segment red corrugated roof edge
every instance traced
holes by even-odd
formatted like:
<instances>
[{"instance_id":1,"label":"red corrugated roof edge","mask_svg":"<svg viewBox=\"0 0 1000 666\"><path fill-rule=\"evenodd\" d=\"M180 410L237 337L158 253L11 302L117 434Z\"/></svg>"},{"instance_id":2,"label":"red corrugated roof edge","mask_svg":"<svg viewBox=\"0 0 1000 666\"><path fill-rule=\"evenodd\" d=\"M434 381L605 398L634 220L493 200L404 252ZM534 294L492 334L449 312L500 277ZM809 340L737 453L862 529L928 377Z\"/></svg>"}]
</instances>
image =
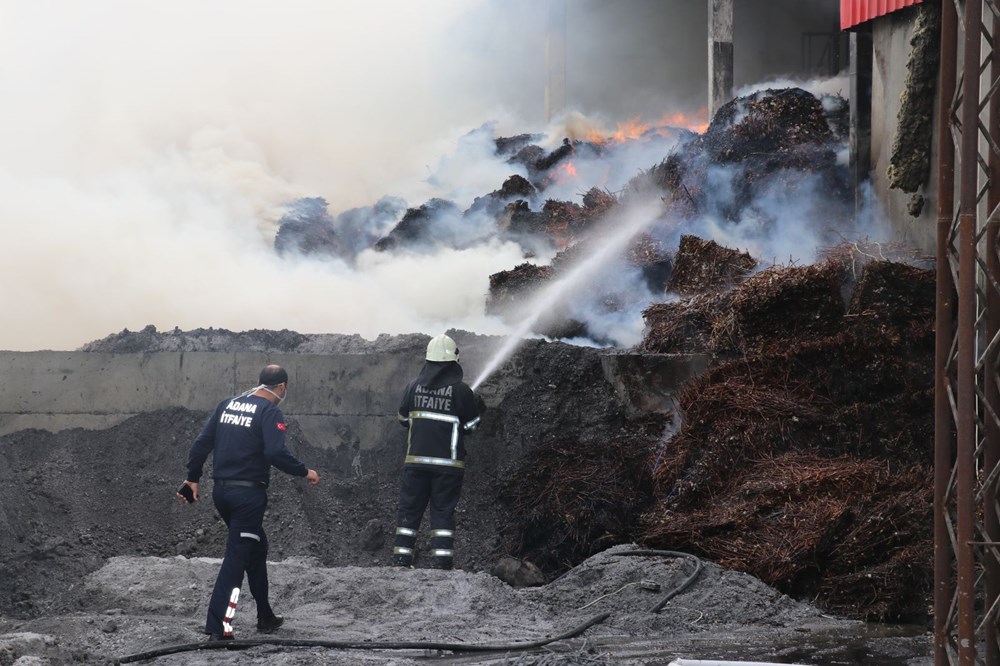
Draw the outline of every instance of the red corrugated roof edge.
<instances>
[{"instance_id":1,"label":"red corrugated roof edge","mask_svg":"<svg viewBox=\"0 0 1000 666\"><path fill-rule=\"evenodd\" d=\"M882 16L906 7L918 4L923 0L841 0L840 5L841 29L844 30L877 17Z\"/></svg>"}]
</instances>

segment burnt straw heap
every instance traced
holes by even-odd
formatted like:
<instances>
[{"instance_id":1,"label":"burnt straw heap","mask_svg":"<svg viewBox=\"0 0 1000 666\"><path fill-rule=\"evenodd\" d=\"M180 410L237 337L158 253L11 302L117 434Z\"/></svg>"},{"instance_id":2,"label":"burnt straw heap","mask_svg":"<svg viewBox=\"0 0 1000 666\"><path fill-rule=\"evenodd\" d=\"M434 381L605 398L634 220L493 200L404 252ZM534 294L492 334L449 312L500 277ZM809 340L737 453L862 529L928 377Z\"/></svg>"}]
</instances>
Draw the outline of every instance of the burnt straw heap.
<instances>
[{"instance_id":1,"label":"burnt straw heap","mask_svg":"<svg viewBox=\"0 0 1000 666\"><path fill-rule=\"evenodd\" d=\"M655 200L663 212L630 239L610 272L636 278L587 285L533 323L532 332L555 338L583 338L640 355L705 354L709 368L679 391L675 413L628 413L604 387L600 350L529 340L516 353L527 372L505 403L483 417L484 452L468 472L469 535L459 566L484 571L507 554L534 563L550 578L617 543L684 551L748 573L788 594L849 616L874 620L926 620L931 581L932 403L934 273L907 248L868 240L855 226L846 168L838 156L844 145L845 103L794 88L757 92L722 106L705 133L664 128L631 140L662 147L662 159L618 189L582 188L580 204L548 198L561 167L575 160L612 160L625 144L570 140L548 151L530 134L494 139L495 155L509 164L513 175L465 209L441 198L410 208L394 197L333 216L321 198L296 201L278 227L275 250L352 263L361 251L418 252L438 246L465 247L496 237L522 246L525 262L490 276L485 310L514 324L523 320L534 296L592 255L636 202ZM367 563L380 556L381 530L392 521L399 451L388 446L360 462L374 476L343 480L326 500L292 491L276 493L272 542L276 556L309 555L329 565ZM172 514L159 523L171 542L106 525L102 551L68 540L27 543L0 536L11 557L0 561L0 578L22 581L0 592L4 602L25 615L44 611L28 574L37 567L36 551L88 568L112 551L157 554L212 554L220 549L219 533L207 521L198 537L179 538L182 516ZM125 333L92 343L85 351L183 349L323 351L318 337L284 331L235 334L212 330ZM204 415L177 410L121 425L122 435L171 446L190 439ZM620 313L637 309L645 326L637 344L621 345L581 312ZM814 263L777 262L766 240L789 231L806 231L821 251ZM12 458L0 467L8 492L24 492L25 482L43 488L42 500L61 507L45 477L19 478L25 464ZM55 436L28 441L14 433L0 456L55 456ZM135 489L140 500L148 496L148 481L172 474L177 461L159 454L145 462ZM292 443L319 466L340 464L337 454L312 447L293 426ZM377 340L380 349L417 354L424 337ZM346 336L335 344L364 353L366 343ZM106 497L81 488L81 501L98 506ZM112 469L115 483L131 483ZM77 521L75 510L58 514Z\"/></svg>"}]
</instances>

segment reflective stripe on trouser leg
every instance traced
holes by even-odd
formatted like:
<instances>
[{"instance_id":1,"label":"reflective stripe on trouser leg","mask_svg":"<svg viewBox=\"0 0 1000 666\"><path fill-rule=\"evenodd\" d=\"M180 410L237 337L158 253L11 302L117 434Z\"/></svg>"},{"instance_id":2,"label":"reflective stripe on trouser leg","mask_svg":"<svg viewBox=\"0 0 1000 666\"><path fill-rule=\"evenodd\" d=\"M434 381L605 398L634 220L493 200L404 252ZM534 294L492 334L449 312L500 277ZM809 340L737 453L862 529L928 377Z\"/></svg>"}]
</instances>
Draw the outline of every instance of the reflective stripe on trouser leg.
<instances>
[{"instance_id":1,"label":"reflective stripe on trouser leg","mask_svg":"<svg viewBox=\"0 0 1000 666\"><path fill-rule=\"evenodd\" d=\"M444 558L448 560L452 560L454 556L454 530L448 529L433 529L431 532L430 547L430 555L433 557Z\"/></svg>"},{"instance_id":2,"label":"reflective stripe on trouser leg","mask_svg":"<svg viewBox=\"0 0 1000 666\"><path fill-rule=\"evenodd\" d=\"M430 564L433 568L450 569L454 566L454 537L455 533L453 529L437 528L431 530L429 548Z\"/></svg>"},{"instance_id":3,"label":"reflective stripe on trouser leg","mask_svg":"<svg viewBox=\"0 0 1000 666\"><path fill-rule=\"evenodd\" d=\"M412 564L415 544L416 540L416 530L411 528L403 527L397 527L395 534L392 560L394 564L407 566Z\"/></svg>"},{"instance_id":4,"label":"reflective stripe on trouser leg","mask_svg":"<svg viewBox=\"0 0 1000 666\"><path fill-rule=\"evenodd\" d=\"M223 635L229 637L233 636L233 630L232 623L235 613L240 593L240 588L233 588L225 613L223 621Z\"/></svg>"}]
</instances>

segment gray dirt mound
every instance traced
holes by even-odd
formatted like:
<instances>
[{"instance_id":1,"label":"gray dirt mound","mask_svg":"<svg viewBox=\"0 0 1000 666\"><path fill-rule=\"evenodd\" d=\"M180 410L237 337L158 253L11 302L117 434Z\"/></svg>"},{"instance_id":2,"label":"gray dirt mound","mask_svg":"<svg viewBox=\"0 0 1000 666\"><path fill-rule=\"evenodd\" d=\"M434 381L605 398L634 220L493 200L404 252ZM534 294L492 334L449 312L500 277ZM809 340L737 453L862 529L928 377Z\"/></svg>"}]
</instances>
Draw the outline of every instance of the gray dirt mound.
<instances>
[{"instance_id":1,"label":"gray dirt mound","mask_svg":"<svg viewBox=\"0 0 1000 666\"><path fill-rule=\"evenodd\" d=\"M774 643L795 635L813 640L822 635L854 636L861 630L859 623L826 618L810 605L795 602L754 579L705 563L701 575L657 613L649 605L689 577L692 563L669 558L621 556L636 546L623 545L593 556L556 581L540 588L517 590L486 573L349 566L328 568L311 558L291 558L271 564L271 600L286 617L286 626L273 637L288 640L339 641L386 643L413 642L489 645L517 645L562 635L601 615L609 614L575 640L527 653L509 650L445 658L452 663L537 663L545 655L547 664L637 664L650 662L630 659L636 642L649 641L641 649L667 663L670 657L734 649L745 655L766 653ZM0 636L0 650L6 645L12 654L97 663L162 648L199 642L205 601L213 583L219 560L210 558L118 556L81 581L77 613L59 618L42 617ZM334 650L318 647L257 646L247 650L180 653L159 658L156 664L344 664L355 663L422 664L430 653L423 650ZM247 594L239 602L234 625L237 639L264 639L252 631L253 601ZM638 586L644 580L662 585L658 593ZM900 641L913 653L920 640Z\"/></svg>"},{"instance_id":2,"label":"gray dirt mound","mask_svg":"<svg viewBox=\"0 0 1000 666\"><path fill-rule=\"evenodd\" d=\"M239 332L214 328L199 328L184 332L178 328L165 332L158 331L155 326L149 325L136 333L127 329L84 345L77 351L92 352L129 353L167 351L210 351L221 352L244 351L287 353L360 353L404 351L419 351L426 343L430 336L420 334L394 335L382 334L373 340L368 340L357 334L303 334L285 329L276 331L259 329Z\"/></svg>"}]
</instances>

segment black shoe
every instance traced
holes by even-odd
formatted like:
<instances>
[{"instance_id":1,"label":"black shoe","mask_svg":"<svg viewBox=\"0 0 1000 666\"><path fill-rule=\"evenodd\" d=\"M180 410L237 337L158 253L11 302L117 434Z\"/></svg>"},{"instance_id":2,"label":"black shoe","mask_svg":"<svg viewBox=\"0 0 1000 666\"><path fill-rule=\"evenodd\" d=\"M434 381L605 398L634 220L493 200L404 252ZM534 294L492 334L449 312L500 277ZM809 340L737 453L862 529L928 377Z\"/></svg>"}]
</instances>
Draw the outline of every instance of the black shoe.
<instances>
[{"instance_id":1,"label":"black shoe","mask_svg":"<svg viewBox=\"0 0 1000 666\"><path fill-rule=\"evenodd\" d=\"M215 633L211 633L208 635L207 642L229 641L234 640L234 636L230 635L226 635Z\"/></svg>"},{"instance_id":2,"label":"black shoe","mask_svg":"<svg viewBox=\"0 0 1000 666\"><path fill-rule=\"evenodd\" d=\"M428 568L442 570L453 570L453 559L451 558L435 556L431 558L429 563Z\"/></svg>"},{"instance_id":3,"label":"black shoe","mask_svg":"<svg viewBox=\"0 0 1000 666\"><path fill-rule=\"evenodd\" d=\"M283 617L281 616L275 615L269 618L259 618L257 622L257 631L260 633L271 633L273 632L283 625Z\"/></svg>"},{"instance_id":4,"label":"black shoe","mask_svg":"<svg viewBox=\"0 0 1000 666\"><path fill-rule=\"evenodd\" d=\"M390 565L396 567L413 568L413 560L412 556L406 555L394 555L391 560Z\"/></svg>"}]
</instances>

